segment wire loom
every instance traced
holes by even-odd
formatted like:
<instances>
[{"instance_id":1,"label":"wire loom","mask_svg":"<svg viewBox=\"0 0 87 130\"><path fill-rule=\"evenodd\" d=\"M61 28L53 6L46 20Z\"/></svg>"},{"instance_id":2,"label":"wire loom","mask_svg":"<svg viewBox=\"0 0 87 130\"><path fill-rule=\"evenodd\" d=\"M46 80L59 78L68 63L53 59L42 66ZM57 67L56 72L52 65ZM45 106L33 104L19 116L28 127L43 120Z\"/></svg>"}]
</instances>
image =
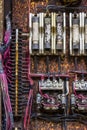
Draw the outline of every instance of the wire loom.
<instances>
[{"instance_id":1,"label":"wire loom","mask_svg":"<svg viewBox=\"0 0 87 130\"><path fill-rule=\"evenodd\" d=\"M54 115L56 116L51 115L51 117L49 114L49 116L45 114L37 115L38 114L34 115L36 114L32 114L31 119L35 119L35 118L43 120L50 122L51 121L55 123L57 123L67 121L69 122L76 121L81 123L87 125L87 122L84 120L87 120L87 117L84 116L80 114L75 114L74 112L74 115L68 115L66 116L62 115L64 116L58 115ZM79 118L78 119L78 117L79 117Z\"/></svg>"},{"instance_id":2,"label":"wire loom","mask_svg":"<svg viewBox=\"0 0 87 130\"><path fill-rule=\"evenodd\" d=\"M66 6L75 6L80 4L82 0L60 0L60 2Z\"/></svg>"},{"instance_id":3,"label":"wire loom","mask_svg":"<svg viewBox=\"0 0 87 130\"><path fill-rule=\"evenodd\" d=\"M60 117L58 120L58 122L62 121L61 122L65 120L68 121L69 117ZM48 115L42 116L44 115L40 115L41 117L37 116L37 118L43 119L42 118L45 120L46 120L47 116ZM55 120L57 120L57 118L53 117L50 119L54 122L57 122ZM82 118L80 114L81 119L85 119L83 117ZM48 118L47 121L49 121ZM32 117L33 119L33 114ZM34 116L35 117L36 119L36 116ZM60 119L63 118L65 119ZM53 119L52 120L52 118L53 118ZM54 118L55 118L56 119L54 119ZM68 118L68 119L67 120L67 118ZM72 121L72 120L71 119L71 121Z\"/></svg>"}]
</instances>

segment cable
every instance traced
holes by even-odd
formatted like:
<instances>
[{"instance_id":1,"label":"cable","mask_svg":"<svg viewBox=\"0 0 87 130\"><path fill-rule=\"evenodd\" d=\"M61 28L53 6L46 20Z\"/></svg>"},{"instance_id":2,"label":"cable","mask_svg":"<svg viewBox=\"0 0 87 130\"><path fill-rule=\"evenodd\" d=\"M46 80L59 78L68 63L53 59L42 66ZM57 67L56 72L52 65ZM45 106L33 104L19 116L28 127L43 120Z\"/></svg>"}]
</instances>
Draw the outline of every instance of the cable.
<instances>
[{"instance_id":1,"label":"cable","mask_svg":"<svg viewBox=\"0 0 87 130\"><path fill-rule=\"evenodd\" d=\"M82 0L67 0L69 1L65 0L60 0L61 3L66 6L75 6L80 4Z\"/></svg>"},{"instance_id":2,"label":"cable","mask_svg":"<svg viewBox=\"0 0 87 130\"><path fill-rule=\"evenodd\" d=\"M31 113L32 103L33 93L33 89L30 89L29 93L28 100L25 112L24 121L24 130L27 130L27 125L29 125L30 121L30 117Z\"/></svg>"},{"instance_id":3,"label":"cable","mask_svg":"<svg viewBox=\"0 0 87 130\"><path fill-rule=\"evenodd\" d=\"M7 25L6 29L7 27L4 38L4 43L2 45L4 46L0 46L0 74L1 86L3 97L3 101L5 110L6 118L6 130L12 130L13 125L14 127L13 114L11 104L10 97L8 91L8 85L6 75L3 69L3 62L2 55L4 55L4 54L8 48L10 44L11 40L11 23L9 15L10 13L6 16L6 25Z\"/></svg>"},{"instance_id":4,"label":"cable","mask_svg":"<svg viewBox=\"0 0 87 130\"><path fill-rule=\"evenodd\" d=\"M42 115L38 115L37 114L37 119L47 120L46 121L50 122L51 121L57 123L66 121L69 122L75 121L80 122L86 125L87 123L87 121L82 120L84 119L78 118L78 115L74 115L60 116L56 117L58 116L52 116L44 114L40 114ZM36 118L34 116L36 116L35 114L32 118L31 116L31 120L32 119Z\"/></svg>"}]
</instances>

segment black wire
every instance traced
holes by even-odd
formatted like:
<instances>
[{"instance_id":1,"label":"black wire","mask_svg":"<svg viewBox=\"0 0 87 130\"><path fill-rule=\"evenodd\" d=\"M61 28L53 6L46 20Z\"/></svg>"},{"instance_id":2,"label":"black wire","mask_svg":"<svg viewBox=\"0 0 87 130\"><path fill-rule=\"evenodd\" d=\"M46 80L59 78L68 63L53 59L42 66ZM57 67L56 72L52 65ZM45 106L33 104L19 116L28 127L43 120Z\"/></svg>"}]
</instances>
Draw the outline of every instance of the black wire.
<instances>
[{"instance_id":1,"label":"black wire","mask_svg":"<svg viewBox=\"0 0 87 130\"><path fill-rule=\"evenodd\" d=\"M37 66L38 68L37 61L37 56L35 54L34 59L34 66L35 64L34 68L34 72L37 73Z\"/></svg>"},{"instance_id":2,"label":"black wire","mask_svg":"<svg viewBox=\"0 0 87 130\"><path fill-rule=\"evenodd\" d=\"M66 120L68 122L76 121L81 123L87 125L87 122L77 118L73 118L69 119L68 118L64 119L58 118L52 118L41 116L40 116L36 118L40 119L50 122L50 121L55 123L64 122Z\"/></svg>"},{"instance_id":3,"label":"black wire","mask_svg":"<svg viewBox=\"0 0 87 130\"><path fill-rule=\"evenodd\" d=\"M71 11L69 10L73 11L78 10L82 10L87 9L87 6L80 6L78 7L73 5L73 6L69 4L67 5L62 6L64 5L62 5L58 6L60 5L56 6L58 5L52 5L44 6L40 5L35 8L35 12L39 11L37 10L40 9L44 11L52 10L59 11Z\"/></svg>"},{"instance_id":4,"label":"black wire","mask_svg":"<svg viewBox=\"0 0 87 130\"><path fill-rule=\"evenodd\" d=\"M46 71L48 74L48 78L49 76L49 56L46 56L46 62L47 66Z\"/></svg>"},{"instance_id":5,"label":"black wire","mask_svg":"<svg viewBox=\"0 0 87 130\"><path fill-rule=\"evenodd\" d=\"M61 72L61 59L59 55L58 57L58 69L59 73L58 71L59 75Z\"/></svg>"},{"instance_id":6,"label":"black wire","mask_svg":"<svg viewBox=\"0 0 87 130\"><path fill-rule=\"evenodd\" d=\"M71 122L75 120L75 121L80 122L87 125L87 118L83 118L86 117L80 114L69 115L65 115L67 116L61 115L62 116L58 115L55 116L51 115L43 114L37 115L35 113L30 117L33 119L35 119L35 116L37 116L37 119L40 119L45 120L50 122L51 121L56 123L61 122L66 122L64 121L69 122L67 121ZM64 125L64 127L65 127L65 126Z\"/></svg>"},{"instance_id":7,"label":"black wire","mask_svg":"<svg viewBox=\"0 0 87 130\"><path fill-rule=\"evenodd\" d=\"M82 0L68 1L70 2L64 2L64 0L60 0L61 3L66 6L75 6L80 4Z\"/></svg>"},{"instance_id":8,"label":"black wire","mask_svg":"<svg viewBox=\"0 0 87 130\"><path fill-rule=\"evenodd\" d=\"M75 69L77 72L77 63L78 65L77 61L77 57L75 57Z\"/></svg>"}]
</instances>

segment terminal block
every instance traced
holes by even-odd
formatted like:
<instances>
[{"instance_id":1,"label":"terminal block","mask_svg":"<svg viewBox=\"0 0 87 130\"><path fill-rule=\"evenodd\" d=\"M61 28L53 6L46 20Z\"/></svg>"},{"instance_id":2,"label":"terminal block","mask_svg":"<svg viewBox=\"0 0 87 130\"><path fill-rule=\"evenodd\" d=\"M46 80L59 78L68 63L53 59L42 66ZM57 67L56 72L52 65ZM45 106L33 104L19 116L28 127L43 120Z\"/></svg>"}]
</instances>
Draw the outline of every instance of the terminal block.
<instances>
[{"instance_id":1,"label":"terminal block","mask_svg":"<svg viewBox=\"0 0 87 130\"><path fill-rule=\"evenodd\" d=\"M37 100L36 100L38 108L40 111L53 112L59 111L61 114L61 112L63 113L66 106L66 100L67 92L64 91L65 88L63 88L66 87L67 89L68 85L67 88L66 86L68 81L65 81L63 79L59 78L58 79L54 78L52 79L48 78L46 79L42 78L40 82L39 80L39 92L37 94ZM65 82L66 82L66 84L64 83Z\"/></svg>"},{"instance_id":2,"label":"terminal block","mask_svg":"<svg viewBox=\"0 0 87 130\"><path fill-rule=\"evenodd\" d=\"M71 96L71 108L76 111L78 112L78 111L83 113L87 113L87 81L86 81L83 79L79 80L75 80L73 83L73 94Z\"/></svg>"}]
</instances>

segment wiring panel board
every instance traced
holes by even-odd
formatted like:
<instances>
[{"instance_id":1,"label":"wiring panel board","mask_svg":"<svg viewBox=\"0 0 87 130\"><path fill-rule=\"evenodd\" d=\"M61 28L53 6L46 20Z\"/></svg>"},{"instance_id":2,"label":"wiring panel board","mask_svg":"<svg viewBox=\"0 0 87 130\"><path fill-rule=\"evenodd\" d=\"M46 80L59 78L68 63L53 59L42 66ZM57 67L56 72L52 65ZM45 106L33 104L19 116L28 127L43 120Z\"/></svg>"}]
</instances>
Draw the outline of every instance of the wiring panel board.
<instances>
[{"instance_id":1,"label":"wiring panel board","mask_svg":"<svg viewBox=\"0 0 87 130\"><path fill-rule=\"evenodd\" d=\"M23 114L25 110L28 98L29 86L27 72L34 82L33 92L34 90L33 96L33 100L31 118L28 128L30 130L63 130L61 129L68 130L86 130L87 126L79 120L73 121L70 117L65 121L60 121L59 115L63 116L70 115L74 116L72 111L76 99L78 105L78 101L73 94L73 93L78 95L84 97L86 96L86 92L83 92L83 87L85 86L85 91L87 86L87 66L86 55L87 57L86 46L83 42L84 38L86 42L86 32L87 24L86 22L87 4L86 0L82 0L82 1L78 7L67 7L61 6L61 2L51 0L45 1L46 0L41 1L35 0L29 2L28 0L23 1L13 0L12 16L13 32L13 37L11 49L13 51L11 55L13 59L12 54L14 54L14 48L17 49L13 45L15 40L14 36L19 27L19 42L18 46L19 52L19 73L21 73L19 76L20 81L18 90L19 94L19 98L16 92L16 100L15 104L19 103L18 105L20 109L20 117L16 117L15 126L16 126L22 129ZM79 100L79 103L83 105L86 104L87 106L87 99ZM78 74L79 80L76 87L75 77ZM82 87L79 82L84 78L84 83ZM77 105L75 111L79 114L84 114L79 112L78 113ZM71 84L75 84L74 89L75 87L76 93L73 89L73 85ZM85 22L84 27L82 26L85 20ZM83 22L81 18L85 19L84 20ZM14 102L13 105L13 111L14 109ZM86 110L84 113L87 114ZM71 35L69 34L71 30ZM10 90L11 92L15 90ZM77 92L81 90L82 92ZM53 117L54 114L56 118ZM50 120L46 117L48 116ZM85 35L82 33L85 32ZM14 76L13 74L13 78L15 78ZM66 126L67 124L67 128L65 128ZM77 37L74 36L77 35ZM22 67L21 63L22 61ZM21 35L20 33L21 30ZM15 54L14 57L15 59ZM71 108L72 104L72 109ZM79 88L78 85L79 84ZM80 111L80 107L79 108Z\"/></svg>"}]
</instances>

